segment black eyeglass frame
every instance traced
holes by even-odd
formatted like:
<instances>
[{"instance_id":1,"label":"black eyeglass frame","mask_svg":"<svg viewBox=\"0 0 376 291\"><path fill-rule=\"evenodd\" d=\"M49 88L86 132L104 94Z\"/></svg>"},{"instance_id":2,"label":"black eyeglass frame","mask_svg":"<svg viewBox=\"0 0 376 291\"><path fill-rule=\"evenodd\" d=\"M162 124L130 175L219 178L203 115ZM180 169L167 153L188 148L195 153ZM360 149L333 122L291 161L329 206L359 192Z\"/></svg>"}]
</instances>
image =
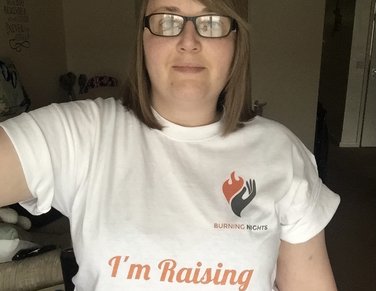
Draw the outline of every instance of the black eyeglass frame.
<instances>
[{"instance_id":1,"label":"black eyeglass frame","mask_svg":"<svg viewBox=\"0 0 376 291\"><path fill-rule=\"evenodd\" d=\"M183 31L187 22L191 20L194 25L195 29L198 34L199 35L204 38L222 38L226 37L233 31L237 31L238 29L238 25L236 21L236 20L229 16L224 15L210 14L201 15L195 16L185 16L177 14L171 13L153 13L144 17L144 28L146 28L154 35L162 37L176 37L180 35ZM218 16L225 17L231 20L231 25L229 31L226 35L216 37L206 36L202 35L199 31L196 24L196 19L201 17L205 17L206 16ZM154 33L150 28L150 18L154 15L167 15L178 16L182 18L184 20L182 28L180 32L176 35L162 35Z\"/></svg>"}]
</instances>

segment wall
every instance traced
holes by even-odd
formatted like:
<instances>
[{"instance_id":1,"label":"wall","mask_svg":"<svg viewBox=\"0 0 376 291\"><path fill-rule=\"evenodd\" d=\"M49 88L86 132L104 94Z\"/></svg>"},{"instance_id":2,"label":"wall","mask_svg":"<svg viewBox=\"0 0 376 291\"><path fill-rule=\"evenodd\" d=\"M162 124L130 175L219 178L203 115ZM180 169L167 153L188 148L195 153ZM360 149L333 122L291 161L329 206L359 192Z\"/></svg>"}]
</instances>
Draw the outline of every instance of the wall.
<instances>
[{"instance_id":1,"label":"wall","mask_svg":"<svg viewBox=\"0 0 376 291\"><path fill-rule=\"evenodd\" d=\"M111 75L117 78L121 81L126 77L126 72L129 58L135 34L135 1L127 1L109 0L105 2L101 0L63 0L66 41L67 61L67 69L78 75L83 73L90 77L97 75Z\"/></svg>"},{"instance_id":2,"label":"wall","mask_svg":"<svg viewBox=\"0 0 376 291\"><path fill-rule=\"evenodd\" d=\"M55 102L61 101L61 93L58 83L59 75L66 71L65 48L62 12L62 4L60 0L19 1L20 7L25 9L28 20L22 24L24 28L29 30L29 35L27 36L30 46L29 48L19 47L23 49L19 53L10 47L8 41L14 37L14 34L8 35L6 23L12 23L8 18L14 16L5 13L4 6L8 6L16 1L0 0L0 56L11 58L16 65L25 88L32 101L32 107L37 108Z\"/></svg>"},{"instance_id":3,"label":"wall","mask_svg":"<svg viewBox=\"0 0 376 291\"><path fill-rule=\"evenodd\" d=\"M343 147L357 147L360 145L362 116L364 111L364 93L362 89L365 78L365 65L368 35L372 2L371 0L358 0L356 3L356 13L355 17L352 48L350 62L349 80L348 83L343 128L340 145Z\"/></svg>"},{"instance_id":4,"label":"wall","mask_svg":"<svg viewBox=\"0 0 376 291\"><path fill-rule=\"evenodd\" d=\"M249 13L251 21L252 37L251 69L252 75L252 99L268 103L264 111L265 116L279 121L289 127L312 151L314 144L315 128L318 93L323 28L325 5L325 0L312 1L308 0L288 0L284 1L266 0L251 0L249 7Z\"/></svg>"}]
</instances>

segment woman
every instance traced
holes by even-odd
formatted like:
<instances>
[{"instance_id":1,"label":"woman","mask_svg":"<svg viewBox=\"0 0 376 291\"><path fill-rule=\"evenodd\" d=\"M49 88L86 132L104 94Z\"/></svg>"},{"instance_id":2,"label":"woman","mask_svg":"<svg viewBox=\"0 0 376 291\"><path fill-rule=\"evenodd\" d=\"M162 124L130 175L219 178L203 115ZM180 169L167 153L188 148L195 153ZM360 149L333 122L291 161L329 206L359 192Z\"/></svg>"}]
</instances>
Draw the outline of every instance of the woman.
<instances>
[{"instance_id":1,"label":"woman","mask_svg":"<svg viewBox=\"0 0 376 291\"><path fill-rule=\"evenodd\" d=\"M46 107L3 123L0 136L1 176L0 204L5 205L19 201L33 213L45 213L53 206L70 218L74 250L80 269L74 280L77 290L231 290L332 291L336 289L325 246L324 228L334 214L339 202L339 197L324 186L318 177L313 157L297 138L283 126L260 117L254 117L247 106L249 50L247 23L240 15L244 7L239 0L145 0L142 5L135 71L122 105L113 99L74 102Z\"/></svg>"}]
</instances>

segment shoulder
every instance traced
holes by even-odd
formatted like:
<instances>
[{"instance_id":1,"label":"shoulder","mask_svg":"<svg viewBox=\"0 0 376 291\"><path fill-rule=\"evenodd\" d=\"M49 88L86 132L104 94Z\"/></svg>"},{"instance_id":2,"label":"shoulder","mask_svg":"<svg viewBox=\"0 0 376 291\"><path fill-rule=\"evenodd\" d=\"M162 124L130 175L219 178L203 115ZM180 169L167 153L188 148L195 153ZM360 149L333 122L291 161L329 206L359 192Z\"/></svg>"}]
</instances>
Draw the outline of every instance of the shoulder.
<instances>
[{"instance_id":1,"label":"shoulder","mask_svg":"<svg viewBox=\"0 0 376 291\"><path fill-rule=\"evenodd\" d=\"M276 153L280 156L290 157L291 160L299 160L308 162L314 164L314 158L312 153L306 146L292 131L282 124L276 121L265 118L263 117L257 116L244 124L244 127L240 130L242 139L247 141L252 144L252 147L257 149L263 153Z\"/></svg>"},{"instance_id":2,"label":"shoulder","mask_svg":"<svg viewBox=\"0 0 376 291\"><path fill-rule=\"evenodd\" d=\"M243 123L244 127L240 130L246 135L251 136L260 140L260 141L280 143L284 143L288 142L293 144L298 143L300 144L301 142L297 136L289 129L284 125L274 120L273 120L259 116L255 116L252 120Z\"/></svg>"},{"instance_id":3,"label":"shoulder","mask_svg":"<svg viewBox=\"0 0 376 291\"><path fill-rule=\"evenodd\" d=\"M45 108L51 108L57 110L69 111L74 113L96 111L100 112L111 111L116 111L123 107L120 101L113 98L99 98L95 99L90 99L80 100L63 103L54 103Z\"/></svg>"},{"instance_id":4,"label":"shoulder","mask_svg":"<svg viewBox=\"0 0 376 291\"><path fill-rule=\"evenodd\" d=\"M65 119L71 120L75 120L81 122L92 122L96 120L100 120L108 118L109 116L116 117L120 115L128 114L128 112L121 103L120 101L113 98L98 98L93 100L91 99L74 101L63 103L54 103L50 105L29 112L30 115L38 119L52 118L64 120Z\"/></svg>"},{"instance_id":5,"label":"shoulder","mask_svg":"<svg viewBox=\"0 0 376 291\"><path fill-rule=\"evenodd\" d=\"M285 126L278 122L274 120L270 119L260 116L255 116L255 117L248 121L243 123L246 128L249 127L261 127L271 129L276 129L283 130L287 129Z\"/></svg>"},{"instance_id":6,"label":"shoulder","mask_svg":"<svg viewBox=\"0 0 376 291\"><path fill-rule=\"evenodd\" d=\"M8 128L27 128L36 132L44 132L45 135L51 134L53 136L59 133L67 133L87 136L91 134L96 137L100 132L105 132L117 128L134 127L137 121L133 113L125 108L120 101L113 98L107 98L105 99L99 98L94 100L81 100L62 103L54 103L22 114L14 118L8 120L1 124Z\"/></svg>"}]
</instances>

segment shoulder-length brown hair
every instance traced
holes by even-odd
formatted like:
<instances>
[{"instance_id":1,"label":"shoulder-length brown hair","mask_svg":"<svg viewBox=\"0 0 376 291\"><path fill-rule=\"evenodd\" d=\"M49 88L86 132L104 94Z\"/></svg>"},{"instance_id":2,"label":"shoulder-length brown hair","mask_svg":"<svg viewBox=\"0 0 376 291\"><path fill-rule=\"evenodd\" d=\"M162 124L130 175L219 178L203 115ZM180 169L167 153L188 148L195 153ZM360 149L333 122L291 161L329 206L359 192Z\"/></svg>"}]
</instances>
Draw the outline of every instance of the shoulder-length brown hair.
<instances>
[{"instance_id":1,"label":"shoulder-length brown hair","mask_svg":"<svg viewBox=\"0 0 376 291\"><path fill-rule=\"evenodd\" d=\"M235 19L237 23L236 42L234 56L228 82L218 98L217 111L222 112L224 121L223 134L227 134L234 131L241 126L241 123L254 117L254 113L251 109L250 84L250 74L249 70L250 64L250 42L249 29L247 19L247 10L248 0L198 0L210 10L220 14L229 16ZM149 0L142 0L140 7L140 13L138 19L137 42L134 56L126 87L126 91L123 97L123 105L134 112L141 121L151 128L161 129L161 126L156 119L151 108L151 84L145 63L143 42L144 20L147 5Z\"/></svg>"}]
</instances>

